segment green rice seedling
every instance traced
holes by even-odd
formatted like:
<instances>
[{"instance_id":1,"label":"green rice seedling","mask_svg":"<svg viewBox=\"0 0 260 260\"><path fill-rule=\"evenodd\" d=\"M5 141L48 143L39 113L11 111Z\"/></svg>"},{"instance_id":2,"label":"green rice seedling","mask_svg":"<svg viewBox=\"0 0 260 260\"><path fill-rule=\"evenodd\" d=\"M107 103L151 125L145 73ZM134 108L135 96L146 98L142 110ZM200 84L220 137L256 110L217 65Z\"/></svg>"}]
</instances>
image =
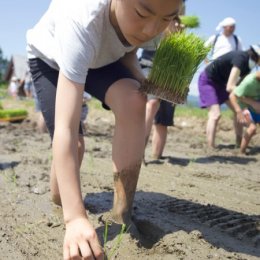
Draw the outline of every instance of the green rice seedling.
<instances>
[{"instance_id":1,"label":"green rice seedling","mask_svg":"<svg viewBox=\"0 0 260 260\"><path fill-rule=\"evenodd\" d=\"M162 99L178 104L185 103L189 89L189 85L199 65L205 58L211 47L204 47L204 40L194 34L183 31L166 36L161 42L155 54L152 68L146 80L141 85L140 90L146 93L154 95Z\"/></svg>"},{"instance_id":2,"label":"green rice seedling","mask_svg":"<svg viewBox=\"0 0 260 260\"><path fill-rule=\"evenodd\" d=\"M200 26L200 22L198 17L196 16L180 16L181 24L182 24L187 28L196 28Z\"/></svg>"},{"instance_id":3,"label":"green rice seedling","mask_svg":"<svg viewBox=\"0 0 260 260\"><path fill-rule=\"evenodd\" d=\"M10 118L14 117L27 116L28 114L28 112L26 110L22 109L2 109L4 110L0 110L0 118Z\"/></svg>"},{"instance_id":4,"label":"green rice seedling","mask_svg":"<svg viewBox=\"0 0 260 260\"><path fill-rule=\"evenodd\" d=\"M0 121L9 122L21 122L27 117L28 113L26 110L22 109L0 109Z\"/></svg>"},{"instance_id":5,"label":"green rice seedling","mask_svg":"<svg viewBox=\"0 0 260 260\"><path fill-rule=\"evenodd\" d=\"M123 238L123 234L127 232L126 225L124 224L122 224L121 229L118 235L114 245L113 246L109 252L107 249L106 243L107 245L108 231L109 224L107 221L105 224L105 228L103 236L104 242L104 248L105 256L105 260L110 260L114 254L115 254L117 249L119 248Z\"/></svg>"}]
</instances>

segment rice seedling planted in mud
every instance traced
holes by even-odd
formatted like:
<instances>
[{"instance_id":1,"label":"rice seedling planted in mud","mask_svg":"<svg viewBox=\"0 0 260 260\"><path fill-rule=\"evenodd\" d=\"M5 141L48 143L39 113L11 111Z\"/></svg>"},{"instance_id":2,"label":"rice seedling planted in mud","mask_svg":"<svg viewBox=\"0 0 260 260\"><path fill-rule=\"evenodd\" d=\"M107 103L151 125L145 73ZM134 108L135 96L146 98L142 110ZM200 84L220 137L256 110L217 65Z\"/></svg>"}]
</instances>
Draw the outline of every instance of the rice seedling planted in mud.
<instances>
[{"instance_id":1,"label":"rice seedling planted in mud","mask_svg":"<svg viewBox=\"0 0 260 260\"><path fill-rule=\"evenodd\" d=\"M183 31L166 36L161 42L155 54L152 68L146 80L142 84L140 90L146 93L155 95L162 99L164 99L176 104L185 103L189 89L189 85L199 65L205 58L211 47L204 47L204 40L194 34Z\"/></svg>"},{"instance_id":2,"label":"rice seedling planted in mud","mask_svg":"<svg viewBox=\"0 0 260 260\"><path fill-rule=\"evenodd\" d=\"M117 249L119 248L123 238L123 234L127 232L127 229L125 224L122 224L121 229L118 235L117 234L117 238L115 242L115 243L109 251L107 248L108 231L109 223L106 222L105 224L105 228L103 236L104 242L104 248L105 256L105 260L109 260L112 259L112 258L116 252Z\"/></svg>"}]
</instances>

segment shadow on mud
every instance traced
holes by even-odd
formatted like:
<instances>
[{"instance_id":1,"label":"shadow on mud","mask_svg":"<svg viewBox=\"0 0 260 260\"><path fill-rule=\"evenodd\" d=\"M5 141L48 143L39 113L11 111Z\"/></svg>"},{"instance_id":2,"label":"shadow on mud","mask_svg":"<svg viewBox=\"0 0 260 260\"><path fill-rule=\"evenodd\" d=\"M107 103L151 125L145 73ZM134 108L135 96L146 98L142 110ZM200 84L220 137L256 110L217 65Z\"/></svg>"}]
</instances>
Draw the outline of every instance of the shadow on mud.
<instances>
[{"instance_id":1,"label":"shadow on mud","mask_svg":"<svg viewBox=\"0 0 260 260\"><path fill-rule=\"evenodd\" d=\"M11 161L13 162L0 163L0 170L5 170L10 168L14 168L21 163L17 161Z\"/></svg>"},{"instance_id":2,"label":"shadow on mud","mask_svg":"<svg viewBox=\"0 0 260 260\"><path fill-rule=\"evenodd\" d=\"M165 156L157 160L147 161L146 162L146 166L150 164L162 164L167 163L180 166L187 166L191 163L199 163L201 164L216 163L216 162L228 164L248 164L252 162L256 162L257 160L256 158L239 156L233 156L215 155L211 155L209 156L193 158L182 158L167 156ZM249 155L253 155L252 151Z\"/></svg>"},{"instance_id":3,"label":"shadow on mud","mask_svg":"<svg viewBox=\"0 0 260 260\"><path fill-rule=\"evenodd\" d=\"M212 205L205 205L181 199L174 198L161 193L148 192L138 191L135 197L135 201L133 213L133 220L141 235L139 242L140 246L148 249L151 248L167 234L172 234L179 231L184 231L190 234L196 233L196 240L202 239L218 248L222 248L226 251L244 253L254 256L260 256L260 215L249 215ZM84 202L87 209L92 213L97 214L101 214L111 209L113 198L113 192L102 192L100 193L93 193L86 195ZM102 241L102 237L104 230L104 226L100 226L97 231ZM119 233L113 233L113 235L109 235L107 239L111 240Z\"/></svg>"}]
</instances>

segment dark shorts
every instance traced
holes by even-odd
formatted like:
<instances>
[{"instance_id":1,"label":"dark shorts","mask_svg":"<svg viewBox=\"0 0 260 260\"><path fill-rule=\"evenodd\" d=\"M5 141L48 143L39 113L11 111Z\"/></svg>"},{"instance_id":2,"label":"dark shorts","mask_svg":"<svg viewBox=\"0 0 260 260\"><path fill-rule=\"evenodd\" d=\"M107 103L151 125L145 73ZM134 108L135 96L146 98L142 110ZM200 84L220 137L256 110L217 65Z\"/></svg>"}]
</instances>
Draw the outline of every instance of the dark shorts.
<instances>
[{"instance_id":1,"label":"dark shorts","mask_svg":"<svg viewBox=\"0 0 260 260\"><path fill-rule=\"evenodd\" d=\"M251 109L248 109L250 113L252 121L256 124L259 124L260 122L260 114L258 113L257 113Z\"/></svg>"},{"instance_id":2,"label":"dark shorts","mask_svg":"<svg viewBox=\"0 0 260 260\"><path fill-rule=\"evenodd\" d=\"M59 71L52 68L47 64L39 58L29 59L29 64L35 89L46 124L51 137L52 139L54 134L55 108L56 90L58 79ZM134 78L130 71L125 67L118 61L117 61L106 66L96 69L90 69L87 76L85 86L85 91L95 97L102 102L104 108L109 109L109 107L105 103L105 96L107 91L112 84L121 79L126 78ZM80 123L79 128L79 133L83 135L82 127Z\"/></svg>"},{"instance_id":3,"label":"dark shorts","mask_svg":"<svg viewBox=\"0 0 260 260\"><path fill-rule=\"evenodd\" d=\"M160 124L164 126L173 126L174 124L173 118L174 118L175 107L176 106L171 103L167 101L163 100L161 100L159 109L155 116L154 120L154 124Z\"/></svg>"},{"instance_id":4,"label":"dark shorts","mask_svg":"<svg viewBox=\"0 0 260 260\"><path fill-rule=\"evenodd\" d=\"M205 70L199 75L198 85L200 101L200 107L202 108L206 108L216 104L220 105L226 102L229 98L229 94L226 90L226 86L218 84L212 80L208 77L206 72Z\"/></svg>"}]
</instances>

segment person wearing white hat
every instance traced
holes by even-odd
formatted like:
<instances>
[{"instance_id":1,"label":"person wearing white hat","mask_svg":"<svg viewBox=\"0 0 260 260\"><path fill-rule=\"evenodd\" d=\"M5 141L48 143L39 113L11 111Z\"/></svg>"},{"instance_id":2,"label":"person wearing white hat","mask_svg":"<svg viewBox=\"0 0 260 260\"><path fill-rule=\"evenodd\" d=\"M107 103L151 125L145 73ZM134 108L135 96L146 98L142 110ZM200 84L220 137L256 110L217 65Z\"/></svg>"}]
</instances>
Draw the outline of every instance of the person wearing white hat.
<instances>
[{"instance_id":1,"label":"person wearing white hat","mask_svg":"<svg viewBox=\"0 0 260 260\"><path fill-rule=\"evenodd\" d=\"M238 50L242 50L243 48L241 39L237 36L234 33L236 27L236 23L235 19L231 17L227 17L220 22L216 28L217 34L215 34L209 37L205 44L207 46L212 46L212 48L207 61L214 60L220 56L221 56L231 51Z\"/></svg>"}]
</instances>

